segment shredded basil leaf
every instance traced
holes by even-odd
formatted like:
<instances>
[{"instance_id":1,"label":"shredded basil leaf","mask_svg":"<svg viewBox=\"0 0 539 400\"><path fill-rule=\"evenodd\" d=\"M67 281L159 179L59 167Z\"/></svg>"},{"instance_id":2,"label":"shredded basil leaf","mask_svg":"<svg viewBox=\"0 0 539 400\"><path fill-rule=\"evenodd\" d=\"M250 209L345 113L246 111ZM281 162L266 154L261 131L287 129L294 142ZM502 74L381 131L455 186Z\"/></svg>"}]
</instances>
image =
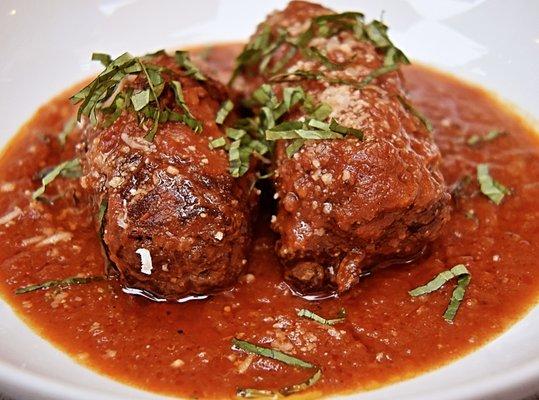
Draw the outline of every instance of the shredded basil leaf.
<instances>
[{"instance_id":1,"label":"shredded basil leaf","mask_svg":"<svg viewBox=\"0 0 539 400\"><path fill-rule=\"evenodd\" d=\"M337 132L343 135L345 135L349 134L354 136L361 140L365 139L364 138L364 135L362 131L354 128L348 127L341 125L334 119L332 119L329 128L332 131Z\"/></svg>"},{"instance_id":2,"label":"shredded basil leaf","mask_svg":"<svg viewBox=\"0 0 539 400\"><path fill-rule=\"evenodd\" d=\"M184 113L182 117L182 121L197 133L199 133L203 131L202 125L193 115L189 109L184 99L182 87L180 81L173 80L171 82L172 88L174 92L177 105L181 108Z\"/></svg>"},{"instance_id":3,"label":"shredded basil leaf","mask_svg":"<svg viewBox=\"0 0 539 400\"><path fill-rule=\"evenodd\" d=\"M329 59L327 54L325 54L320 50L315 47L309 47L303 51L310 58L318 60L320 63L330 69L342 68L344 66L350 63L350 61L346 61L342 63L334 62Z\"/></svg>"},{"instance_id":4,"label":"shredded basil leaf","mask_svg":"<svg viewBox=\"0 0 539 400\"><path fill-rule=\"evenodd\" d=\"M490 130L490 131L485 134L486 135L481 135L475 134L469 137L466 143L470 146L475 146L479 144L489 142L501 136L507 135L507 131L497 130Z\"/></svg>"},{"instance_id":5,"label":"shredded basil leaf","mask_svg":"<svg viewBox=\"0 0 539 400\"><path fill-rule=\"evenodd\" d=\"M272 108L276 106L278 101L276 96L270 84L263 84L253 92L251 96L254 101L261 105L265 105Z\"/></svg>"},{"instance_id":6,"label":"shredded basil leaf","mask_svg":"<svg viewBox=\"0 0 539 400\"><path fill-rule=\"evenodd\" d=\"M187 76L192 76L196 79L200 81L206 81L207 79L198 68L194 65L186 51L175 51L175 58L178 65L186 69Z\"/></svg>"},{"instance_id":7,"label":"shredded basil leaf","mask_svg":"<svg viewBox=\"0 0 539 400\"><path fill-rule=\"evenodd\" d=\"M271 82L293 82L299 80L317 80L326 82L330 84L351 86L357 89L363 89L375 79L383 75L397 70L399 66L398 64L391 64L393 65L382 66L372 71L368 74L360 81L330 77L321 71L314 71L300 70L274 75L268 80Z\"/></svg>"},{"instance_id":8,"label":"shredded basil leaf","mask_svg":"<svg viewBox=\"0 0 539 400\"><path fill-rule=\"evenodd\" d=\"M33 192L32 197L35 200L41 197L45 192L47 186L55 180L58 176L62 175L69 178L76 178L81 176L82 172L79 158L74 159L65 161L55 167L43 177L41 181L41 185L38 189Z\"/></svg>"},{"instance_id":9,"label":"shredded basil leaf","mask_svg":"<svg viewBox=\"0 0 539 400\"><path fill-rule=\"evenodd\" d=\"M220 138L213 139L209 144L210 149L213 149L222 147L226 146L226 139L223 137L218 137Z\"/></svg>"},{"instance_id":10,"label":"shredded basil leaf","mask_svg":"<svg viewBox=\"0 0 539 400\"><path fill-rule=\"evenodd\" d=\"M422 113L418 110L403 97L402 96L398 96L397 98L406 110L419 119L428 131L431 132L433 131L433 126L430 120Z\"/></svg>"},{"instance_id":11,"label":"shredded basil leaf","mask_svg":"<svg viewBox=\"0 0 539 400\"><path fill-rule=\"evenodd\" d=\"M333 35L337 35L342 31L351 31L357 39L370 41L378 49L384 53L384 68L396 69L396 64L410 64L409 60L400 49L394 46L387 34L388 27L381 22L374 19L370 24L365 24L363 13L345 12L343 13L318 16L311 19L308 29L296 37L291 36L286 30L280 29L277 34L273 33L268 25L263 26L247 45L236 61L236 66L230 81L231 84L241 71L249 67L258 66L259 73L264 73L275 52L283 46L288 46L284 54L275 63L270 72L275 75L287 65L299 50L304 57L318 62L330 70L342 69L353 60L340 63L334 62L321 50L308 44L316 37L323 37L327 38ZM366 79L369 81L390 70L381 69ZM324 78L331 83L339 83L339 80L333 81L321 73L316 79Z\"/></svg>"},{"instance_id":12,"label":"shredded basil leaf","mask_svg":"<svg viewBox=\"0 0 539 400\"><path fill-rule=\"evenodd\" d=\"M131 96L131 101L135 110L135 111L139 111L147 105L149 104L150 100L150 90L146 89L147 90L143 90L136 93Z\"/></svg>"},{"instance_id":13,"label":"shredded basil leaf","mask_svg":"<svg viewBox=\"0 0 539 400\"><path fill-rule=\"evenodd\" d=\"M240 349L248 353L270 358L291 366L309 369L316 369L316 372L304 382L285 387L279 390L279 393L285 396L305 390L316 383L321 378L322 374L321 370L315 365L292 356L274 349L264 347L245 341L234 338L232 342L233 346L232 349ZM261 391L257 389L238 389L237 394L241 397L246 397L249 395L257 396L256 395L272 396L277 394L271 391Z\"/></svg>"},{"instance_id":14,"label":"shredded basil leaf","mask_svg":"<svg viewBox=\"0 0 539 400\"><path fill-rule=\"evenodd\" d=\"M294 139L291 144L288 145L285 150L287 156L290 158L301 149L304 144L304 139Z\"/></svg>"},{"instance_id":15,"label":"shredded basil leaf","mask_svg":"<svg viewBox=\"0 0 539 400\"><path fill-rule=\"evenodd\" d=\"M452 294L450 302L443 316L446 321L452 322L464 297L466 289L471 279L471 275L464 264L459 264L448 270L444 271L440 273L433 279L426 284L409 291L409 294L413 297L415 297L431 293L439 289L446 283L454 278L458 279L457 285Z\"/></svg>"},{"instance_id":16,"label":"shredded basil leaf","mask_svg":"<svg viewBox=\"0 0 539 400\"><path fill-rule=\"evenodd\" d=\"M279 392L285 396L300 392L305 390L317 383L322 376L322 372L319 368L314 374L305 381L300 383L289 386L279 390Z\"/></svg>"},{"instance_id":17,"label":"shredded basil leaf","mask_svg":"<svg viewBox=\"0 0 539 400\"><path fill-rule=\"evenodd\" d=\"M161 108L156 89L154 85L161 83L156 79L156 75L151 75L141 60L137 58L137 62L146 77L149 86L148 97L148 101L145 105L149 104L149 95L151 92L153 99L152 99L156 104L156 114L153 119L153 123L151 128L144 138L149 141L153 141L154 138L157 131L159 120L160 120ZM133 98L135 95L131 99L136 112L140 110L137 110Z\"/></svg>"},{"instance_id":18,"label":"shredded basil leaf","mask_svg":"<svg viewBox=\"0 0 539 400\"><path fill-rule=\"evenodd\" d=\"M133 110L138 116L141 124L148 119L152 119L152 124L145 136L146 140L153 141L160 122L177 121L184 123L197 132L202 131L202 125L193 116L185 103L179 82L175 81L167 83L163 77L163 72L171 72L166 68L152 64L147 58L167 53L160 51L141 57L135 57L126 52L113 60L106 54L97 53L92 56L93 60L101 61L105 65L105 69L87 86L71 97L72 104L80 104L76 119L80 121L82 116L87 116L92 124L107 127L112 125L124 110ZM193 65L185 52L177 52L176 59L180 66L186 70L186 75L199 80L205 79ZM183 113L182 114L161 107L160 97L167 87L175 92L176 101ZM147 85L135 91L131 87L124 88L125 80L130 76L134 77L143 75Z\"/></svg>"},{"instance_id":19,"label":"shredded basil leaf","mask_svg":"<svg viewBox=\"0 0 539 400\"><path fill-rule=\"evenodd\" d=\"M77 121L75 117L71 117L73 118L68 119L64 125L62 130L58 135L58 140L61 146L65 146L67 139L68 136L73 132L76 125Z\"/></svg>"},{"instance_id":20,"label":"shredded basil leaf","mask_svg":"<svg viewBox=\"0 0 539 400\"><path fill-rule=\"evenodd\" d=\"M356 87L361 88L365 87L375 79L381 76L394 71L398 69L400 65L396 64L392 64L388 65L385 65L376 69L372 71L364 77Z\"/></svg>"},{"instance_id":21,"label":"shredded basil leaf","mask_svg":"<svg viewBox=\"0 0 539 400\"><path fill-rule=\"evenodd\" d=\"M478 164L476 169L477 175L477 180L480 185L481 192L497 205L501 204L502 201L505 196L506 195L510 194L510 190L503 185L499 182L493 179L489 172L489 168L487 164Z\"/></svg>"},{"instance_id":22,"label":"shredded basil leaf","mask_svg":"<svg viewBox=\"0 0 539 400\"><path fill-rule=\"evenodd\" d=\"M103 229L103 223L104 217L108 208L108 202L105 198L104 200L102 200L99 207L97 216L97 220L99 228L99 232L102 233Z\"/></svg>"},{"instance_id":23,"label":"shredded basil leaf","mask_svg":"<svg viewBox=\"0 0 539 400\"><path fill-rule=\"evenodd\" d=\"M468 270L464 264L459 264L448 270L444 271L440 273L433 279L426 284L409 291L409 294L413 297L419 296L433 292L439 289L446 283L452 279L461 275L465 274L469 274Z\"/></svg>"},{"instance_id":24,"label":"shredded basil leaf","mask_svg":"<svg viewBox=\"0 0 539 400\"><path fill-rule=\"evenodd\" d=\"M246 130L227 127L226 129L226 133L227 137L232 138L230 139L238 140L246 136L247 134Z\"/></svg>"},{"instance_id":25,"label":"shredded basil leaf","mask_svg":"<svg viewBox=\"0 0 539 400\"><path fill-rule=\"evenodd\" d=\"M330 84L346 85L361 89L366 86L360 82L349 80L331 77L327 76L324 72L318 71L297 70L292 72L288 72L271 76L269 79L270 82L296 82L300 80L317 80L324 81Z\"/></svg>"},{"instance_id":26,"label":"shredded basil leaf","mask_svg":"<svg viewBox=\"0 0 539 400\"><path fill-rule=\"evenodd\" d=\"M94 61L99 61L105 67L107 67L112 61L112 59L110 55L102 53L93 53L91 57L91 60Z\"/></svg>"},{"instance_id":27,"label":"shredded basil leaf","mask_svg":"<svg viewBox=\"0 0 539 400\"><path fill-rule=\"evenodd\" d=\"M363 140L363 133L359 130L352 128L345 127L339 124L333 118L330 124L315 119L311 119L303 122L299 121L287 121L265 131L265 138L269 141L292 139L324 140L327 139L342 139L348 134L355 135L358 139Z\"/></svg>"},{"instance_id":28,"label":"shredded basil leaf","mask_svg":"<svg viewBox=\"0 0 539 400\"><path fill-rule=\"evenodd\" d=\"M238 177L244 175L248 171L249 167L249 159L252 152L249 148L245 147L241 147L241 140L236 140L232 142L229 148L229 168L230 172L233 177Z\"/></svg>"},{"instance_id":29,"label":"shredded basil leaf","mask_svg":"<svg viewBox=\"0 0 539 400\"><path fill-rule=\"evenodd\" d=\"M309 139L314 140L333 139L342 138L341 134L327 130L317 130L298 129L294 130L286 131L282 131L266 130L266 140L273 141L277 140L290 139Z\"/></svg>"},{"instance_id":30,"label":"shredded basil leaf","mask_svg":"<svg viewBox=\"0 0 539 400\"><path fill-rule=\"evenodd\" d=\"M298 51L296 47L290 47L284 56L279 59L275 64L271 71L272 75L280 72L292 59L296 54Z\"/></svg>"},{"instance_id":31,"label":"shredded basil leaf","mask_svg":"<svg viewBox=\"0 0 539 400\"><path fill-rule=\"evenodd\" d=\"M231 100L227 99L221 105L216 115L215 122L218 124L223 124L228 115L232 110L234 108L234 104Z\"/></svg>"},{"instance_id":32,"label":"shredded basil leaf","mask_svg":"<svg viewBox=\"0 0 539 400\"><path fill-rule=\"evenodd\" d=\"M238 56L236 60L236 65L228 85L231 85L242 70L247 66L251 66L256 64L260 64L262 57L267 56L271 51L273 47L270 47L271 33L271 28L267 25L263 25L259 31L253 37Z\"/></svg>"},{"instance_id":33,"label":"shredded basil leaf","mask_svg":"<svg viewBox=\"0 0 539 400\"><path fill-rule=\"evenodd\" d=\"M59 280L51 280L38 284L34 284L22 287L16 289L15 294L23 294L39 290L46 290L51 288L60 287L68 287L68 286L84 284L92 282L104 280L104 276L91 276L87 277L71 277Z\"/></svg>"},{"instance_id":34,"label":"shredded basil leaf","mask_svg":"<svg viewBox=\"0 0 539 400\"><path fill-rule=\"evenodd\" d=\"M451 322L453 321L459 308L471 279L471 277L469 273L461 275L458 279L458 282L456 287L453 292L450 302L443 316L446 321Z\"/></svg>"},{"instance_id":35,"label":"shredded basil leaf","mask_svg":"<svg viewBox=\"0 0 539 400\"><path fill-rule=\"evenodd\" d=\"M326 325L333 325L344 322L346 318L346 311L342 307L338 314L337 318L331 319L326 319L311 311L306 309L301 309L296 313L300 317L310 319L321 324Z\"/></svg>"},{"instance_id":36,"label":"shredded basil leaf","mask_svg":"<svg viewBox=\"0 0 539 400\"><path fill-rule=\"evenodd\" d=\"M237 389L236 393L237 397L246 398L271 398L275 399L278 397L278 393L275 392L270 390L266 390L249 388L239 388L241 389Z\"/></svg>"},{"instance_id":37,"label":"shredded basil leaf","mask_svg":"<svg viewBox=\"0 0 539 400\"><path fill-rule=\"evenodd\" d=\"M315 365L274 349L260 346L252 343L235 338L234 337L232 341L233 345L232 349L240 349L248 353L257 355L273 359L281 362L288 365L297 367L310 369L311 368L317 368Z\"/></svg>"},{"instance_id":38,"label":"shredded basil leaf","mask_svg":"<svg viewBox=\"0 0 539 400\"><path fill-rule=\"evenodd\" d=\"M310 113L310 117L314 119L321 120L325 120L328 118L332 111L332 109L330 105L326 103L321 103L315 107Z\"/></svg>"}]
</instances>

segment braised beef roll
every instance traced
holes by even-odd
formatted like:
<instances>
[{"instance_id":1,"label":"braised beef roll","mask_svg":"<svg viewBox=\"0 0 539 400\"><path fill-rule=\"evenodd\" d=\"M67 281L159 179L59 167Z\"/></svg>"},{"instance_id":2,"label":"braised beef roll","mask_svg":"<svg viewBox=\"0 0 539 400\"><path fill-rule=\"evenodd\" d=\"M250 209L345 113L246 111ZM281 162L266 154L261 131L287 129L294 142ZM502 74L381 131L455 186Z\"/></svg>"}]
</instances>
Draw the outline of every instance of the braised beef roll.
<instances>
[{"instance_id":1,"label":"braised beef roll","mask_svg":"<svg viewBox=\"0 0 539 400\"><path fill-rule=\"evenodd\" d=\"M227 101L229 94L224 86L202 75L183 52L177 52L175 58L159 52L145 57L134 57L125 54L114 61L103 55L94 56L105 63L106 68L93 83L74 97L74 101L82 101L80 109L84 126L83 137L79 150L84 172L82 183L92 194L102 239L110 260L117 270L125 287L155 299L178 300L188 296L210 294L234 284L246 265L250 239L252 210L257 201L257 190L253 190L255 175L250 171L237 178L232 176L228 153L211 145L217 141L226 141L221 124L230 110L221 108Z\"/></svg>"},{"instance_id":2,"label":"braised beef roll","mask_svg":"<svg viewBox=\"0 0 539 400\"><path fill-rule=\"evenodd\" d=\"M279 235L276 250L285 267L285 276L300 292L309 293L331 288L343 293L354 285L363 271L377 266L406 261L415 257L436 237L449 217L449 194L439 168L440 153L432 138L428 121L408 102L399 67L408 61L402 52L393 45L387 36L387 27L377 20L367 24L360 13L337 14L327 8L307 2L292 1L284 11L272 13L259 27L238 59L232 86L257 100L268 110L272 111L275 124L266 125L266 139L276 141L274 156L274 185L279 208L272 220L272 227Z\"/></svg>"}]
</instances>

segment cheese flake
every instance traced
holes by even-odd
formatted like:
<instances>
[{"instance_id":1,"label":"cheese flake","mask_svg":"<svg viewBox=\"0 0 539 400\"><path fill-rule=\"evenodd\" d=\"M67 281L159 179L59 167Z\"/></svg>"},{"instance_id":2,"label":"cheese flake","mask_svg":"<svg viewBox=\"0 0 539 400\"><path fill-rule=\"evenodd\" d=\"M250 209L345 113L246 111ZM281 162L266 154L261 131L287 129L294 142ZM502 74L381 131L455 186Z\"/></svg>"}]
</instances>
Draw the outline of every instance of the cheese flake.
<instances>
[{"instance_id":1,"label":"cheese flake","mask_svg":"<svg viewBox=\"0 0 539 400\"><path fill-rule=\"evenodd\" d=\"M141 269L140 269L142 273L147 275L151 275L153 267L151 255L148 249L140 248L136 250L136 253L140 256L141 260Z\"/></svg>"}]
</instances>

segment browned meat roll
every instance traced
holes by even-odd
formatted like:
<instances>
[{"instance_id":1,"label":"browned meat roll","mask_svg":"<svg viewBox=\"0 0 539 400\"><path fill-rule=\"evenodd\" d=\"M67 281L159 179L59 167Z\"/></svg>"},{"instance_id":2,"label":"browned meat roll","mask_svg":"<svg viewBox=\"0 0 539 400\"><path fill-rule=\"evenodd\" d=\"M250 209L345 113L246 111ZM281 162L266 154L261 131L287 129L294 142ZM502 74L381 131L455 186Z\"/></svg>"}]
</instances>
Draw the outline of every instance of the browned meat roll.
<instances>
[{"instance_id":1,"label":"browned meat roll","mask_svg":"<svg viewBox=\"0 0 539 400\"><path fill-rule=\"evenodd\" d=\"M284 11L271 14L260 26L238 59L233 86L250 94L259 105L267 139L276 140L274 180L278 209L272 225L280 237L276 249L285 266L285 277L303 292L317 291L330 286L343 293L356 283L362 271L371 267L408 260L418 255L437 235L449 216L449 194L439 169L440 153L432 139L428 122L408 102L398 66L408 60L388 39L385 25L377 21L367 24L360 13L337 14L326 8L312 3L293 1ZM267 84L255 91L262 82Z\"/></svg>"},{"instance_id":2,"label":"browned meat roll","mask_svg":"<svg viewBox=\"0 0 539 400\"><path fill-rule=\"evenodd\" d=\"M157 299L178 300L191 295L206 295L233 284L245 266L250 239L251 213L257 200L257 190L253 190L255 175L250 172L236 179L226 151L212 148L211 142L226 140L220 123L227 117L227 108L220 108L229 95L223 86L203 76L183 52L178 52L175 58L160 52L140 58L124 55L113 61L102 55L95 55L107 65L105 71L74 99L81 102L81 113L89 117L84 119L83 141L79 147L84 172L83 185L93 194L96 210L100 208L102 215L99 219L104 245L126 288ZM101 89L105 92L99 97Z\"/></svg>"}]
</instances>

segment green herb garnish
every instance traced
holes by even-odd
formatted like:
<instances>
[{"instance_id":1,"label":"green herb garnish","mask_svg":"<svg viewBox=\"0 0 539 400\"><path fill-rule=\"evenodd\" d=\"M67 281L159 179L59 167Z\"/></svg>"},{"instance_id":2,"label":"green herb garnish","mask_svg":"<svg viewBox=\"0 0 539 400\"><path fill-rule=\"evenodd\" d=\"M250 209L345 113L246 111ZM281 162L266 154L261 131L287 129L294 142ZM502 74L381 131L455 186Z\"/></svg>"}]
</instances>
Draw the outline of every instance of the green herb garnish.
<instances>
[{"instance_id":1,"label":"green herb garnish","mask_svg":"<svg viewBox=\"0 0 539 400\"><path fill-rule=\"evenodd\" d=\"M426 284L422 286L416 288L410 291L409 294L414 297L420 296L426 294L433 292L439 289L446 283L452 279L459 276L463 274L469 274L469 273L464 264L459 264L448 270L444 271L440 273L433 279Z\"/></svg>"},{"instance_id":2,"label":"green herb garnish","mask_svg":"<svg viewBox=\"0 0 539 400\"><path fill-rule=\"evenodd\" d=\"M279 390L282 395L286 396L303 391L307 389L317 383L322 376L322 372L319 368L314 374L305 381L298 384L292 385Z\"/></svg>"},{"instance_id":3,"label":"green herb garnish","mask_svg":"<svg viewBox=\"0 0 539 400\"><path fill-rule=\"evenodd\" d=\"M341 63L334 62L329 59L327 54L320 50L315 47L308 47L304 52L307 56L307 57L312 59L316 59L323 65L330 69L334 69L341 68L349 64L353 60L349 60Z\"/></svg>"},{"instance_id":4,"label":"green herb garnish","mask_svg":"<svg viewBox=\"0 0 539 400\"><path fill-rule=\"evenodd\" d=\"M318 16L311 19L308 29L297 37L290 36L286 30L278 29L277 34L273 33L268 25L264 25L248 44L236 60L236 66L230 82L231 84L240 72L250 67L258 66L259 73L264 73L268 64L276 51L284 46L289 46L284 54L275 64L271 71L273 81L280 81L293 76L305 79L321 79L333 84L350 84L362 88L375 78L398 68L398 64L410 64L409 60L400 49L394 46L387 34L388 27L380 21L374 20L370 24L365 23L363 14L355 12L345 12L343 13ZM309 45L312 39L318 37L328 38L333 35L337 35L343 31L352 32L356 39L369 41L384 54L384 65L367 76L365 82L361 83L330 78L323 73L309 75L309 71L296 71L292 73L278 74L292 59L299 51L304 57L318 62L330 70L341 70L349 64L352 59L342 63L333 62L322 50Z\"/></svg>"},{"instance_id":5,"label":"green herb garnish","mask_svg":"<svg viewBox=\"0 0 539 400\"><path fill-rule=\"evenodd\" d=\"M261 63L262 58L270 54L275 46L270 46L271 34L270 26L264 25L260 30L249 42L238 56L236 60L236 66L229 82L231 85L235 79L242 70L247 66L251 66L257 64L264 66L268 62Z\"/></svg>"},{"instance_id":6,"label":"green herb garnish","mask_svg":"<svg viewBox=\"0 0 539 400\"><path fill-rule=\"evenodd\" d=\"M65 146L67 139L68 136L73 132L77 122L77 118L73 117L69 119L68 119L64 125L62 130L58 135L58 140L61 146Z\"/></svg>"},{"instance_id":7,"label":"green herb garnish","mask_svg":"<svg viewBox=\"0 0 539 400\"><path fill-rule=\"evenodd\" d=\"M292 143L287 146L285 150L286 155L290 158L302 148L304 144L304 139L296 139L292 141Z\"/></svg>"},{"instance_id":8,"label":"green herb garnish","mask_svg":"<svg viewBox=\"0 0 539 400\"><path fill-rule=\"evenodd\" d=\"M93 53L91 57L91 60L94 61L99 61L105 67L107 67L110 63L111 65L112 60L111 56L107 54L103 53Z\"/></svg>"},{"instance_id":9,"label":"green herb garnish","mask_svg":"<svg viewBox=\"0 0 539 400\"><path fill-rule=\"evenodd\" d=\"M270 141L292 139L316 140L335 139L341 139L345 137L345 135L350 134L362 140L363 138L361 131L351 128L344 127L333 120L329 124L317 120L312 119L301 122L299 121L290 121L282 123L270 129L266 130L265 135L266 140Z\"/></svg>"},{"instance_id":10,"label":"green herb garnish","mask_svg":"<svg viewBox=\"0 0 539 400\"><path fill-rule=\"evenodd\" d=\"M398 99L404 108L411 113L420 120L425 127L429 132L433 132L433 126L430 120L422 113L418 110L402 96L397 96Z\"/></svg>"},{"instance_id":11,"label":"green herb garnish","mask_svg":"<svg viewBox=\"0 0 539 400\"><path fill-rule=\"evenodd\" d=\"M218 124L223 124L228 115L232 110L234 108L234 104L231 100L227 99L221 105L216 115L215 122Z\"/></svg>"},{"instance_id":12,"label":"green herb garnish","mask_svg":"<svg viewBox=\"0 0 539 400\"><path fill-rule=\"evenodd\" d=\"M197 132L202 131L202 126L190 112L184 100L179 82L174 80L167 82L165 78L173 72L167 68L152 64L151 56L165 54L164 50L141 57L135 57L126 52L113 60L107 55L99 53L94 53L91 59L101 61L106 68L90 84L71 97L72 104L80 104L77 116L79 122L83 116L87 116L93 125L107 127L113 124L124 110L132 110L138 116L141 126L146 120L151 120L152 124L144 137L149 141L153 140L160 124L169 121L178 121L184 123ZM186 71L186 74L200 80L206 79L192 65L185 52L176 52L176 59L179 65ZM174 91L176 103L182 113L178 113L163 107L161 100L167 88ZM142 77L146 85L135 90L125 83L130 80Z\"/></svg>"},{"instance_id":13,"label":"green herb garnish","mask_svg":"<svg viewBox=\"0 0 539 400\"><path fill-rule=\"evenodd\" d=\"M232 342L233 346L232 349L240 349L248 353L270 358L281 362L287 365L308 369L316 369L315 373L310 378L304 382L286 387L280 390L279 393L285 396L302 391L313 385L321 378L322 374L321 370L315 365L274 349L264 347L245 341L234 338ZM247 397L247 395L258 395L262 393L265 397L270 396L277 395L277 393L270 391L255 389L237 389L237 395L241 397Z\"/></svg>"},{"instance_id":14,"label":"green herb garnish","mask_svg":"<svg viewBox=\"0 0 539 400\"><path fill-rule=\"evenodd\" d=\"M331 107L324 102L314 106L310 97L306 95L301 87L288 87L283 90L283 99L280 103L270 84L264 84L253 93L252 100L255 104L262 105L259 116L255 124L257 133L264 133L263 139L270 142L278 140L294 140L286 149L286 153L290 157L302 148L304 140L341 139L349 134L363 140L363 133L359 130L343 126L333 119L328 123L323 121L331 114ZM297 106L303 107L304 111L314 117L301 121L280 121L290 110Z\"/></svg>"},{"instance_id":15,"label":"green herb garnish","mask_svg":"<svg viewBox=\"0 0 539 400\"><path fill-rule=\"evenodd\" d=\"M369 84L375 79L381 76L394 71L398 69L399 68L399 64L392 64L388 65L385 65L376 69L372 71L368 74L361 80L359 84L355 85L356 87L361 88L365 87Z\"/></svg>"},{"instance_id":16,"label":"green herb garnish","mask_svg":"<svg viewBox=\"0 0 539 400\"><path fill-rule=\"evenodd\" d=\"M362 81L357 81L332 77L321 71L296 70L292 72L288 72L272 76L269 80L271 82L296 82L302 80L317 80L326 82L330 84L351 86L357 89L364 89L374 78L391 71L388 70L394 70L393 66L390 68L384 67L374 70L369 74L364 77Z\"/></svg>"},{"instance_id":17,"label":"green herb garnish","mask_svg":"<svg viewBox=\"0 0 539 400\"><path fill-rule=\"evenodd\" d=\"M270 141L290 139L305 139L316 140L333 139L342 138L342 135L336 132L330 131L329 129L325 130L321 129L318 130L310 129L278 130L274 129L266 131L266 139Z\"/></svg>"},{"instance_id":18,"label":"green herb garnish","mask_svg":"<svg viewBox=\"0 0 539 400\"><path fill-rule=\"evenodd\" d=\"M262 141L255 139L244 130L231 128L227 128L226 132L228 137L233 140L231 144L223 146L229 153L229 172L234 177L238 177L244 175L249 170L250 162L250 156L255 155L262 156L269 151L267 145Z\"/></svg>"},{"instance_id":19,"label":"green herb garnish","mask_svg":"<svg viewBox=\"0 0 539 400\"><path fill-rule=\"evenodd\" d=\"M471 279L471 276L468 270L464 264L459 264L448 270L444 271L440 273L433 279L426 284L409 291L410 296L415 297L431 293L441 288L445 284L454 278L458 278L457 286L453 292L450 302L444 314L444 319L449 322L452 322L464 297L465 291Z\"/></svg>"},{"instance_id":20,"label":"green herb garnish","mask_svg":"<svg viewBox=\"0 0 539 400\"><path fill-rule=\"evenodd\" d=\"M201 123L196 119L190 111L184 99L182 87L179 81L174 80L170 82L175 95L176 102L184 113L182 117L182 121L197 133L202 132L203 128Z\"/></svg>"},{"instance_id":21,"label":"green herb garnish","mask_svg":"<svg viewBox=\"0 0 539 400\"><path fill-rule=\"evenodd\" d=\"M341 125L334 119L328 122L324 121L331 113L331 107L325 103L313 104L312 100L301 87L286 87L283 91L281 102L270 84L263 84L253 92L252 96L247 102L252 106L259 106L259 113L257 117L240 120L236 125L241 128L242 138L250 137L251 141L243 139L241 143L232 144L229 149L229 160L235 175L241 175L248 170L248 161L251 154L260 155L264 154L253 148L253 143L262 148L265 152L270 150L270 143L279 140L293 140L286 148L286 154L290 157L302 148L305 140L341 139L348 135L352 135L363 141L363 133L359 130ZM296 107L300 107L304 112L312 117L302 121L282 121L289 112ZM227 128L227 135L231 138L237 140L237 136L230 136L235 129Z\"/></svg>"},{"instance_id":22,"label":"green herb garnish","mask_svg":"<svg viewBox=\"0 0 539 400\"><path fill-rule=\"evenodd\" d=\"M484 135L473 134L475 135L470 136L466 142L469 146L475 146L479 144L489 142L501 136L507 135L507 131L495 130L491 130Z\"/></svg>"},{"instance_id":23,"label":"green herb garnish","mask_svg":"<svg viewBox=\"0 0 539 400\"><path fill-rule=\"evenodd\" d=\"M227 143L225 138L223 137L218 137L220 138L213 139L209 144L210 149L214 149L219 148L226 146Z\"/></svg>"},{"instance_id":24,"label":"green herb garnish","mask_svg":"<svg viewBox=\"0 0 539 400\"><path fill-rule=\"evenodd\" d=\"M103 232L103 223L104 217L108 208L108 201L105 199L101 201L98 211L97 218L98 225L100 234L104 233Z\"/></svg>"},{"instance_id":25,"label":"green herb garnish","mask_svg":"<svg viewBox=\"0 0 539 400\"><path fill-rule=\"evenodd\" d=\"M468 273L462 273L458 278L457 286L454 290L449 304L443 316L446 321L451 322L453 321L459 308L471 279L471 275Z\"/></svg>"},{"instance_id":26,"label":"green herb garnish","mask_svg":"<svg viewBox=\"0 0 539 400\"><path fill-rule=\"evenodd\" d=\"M41 181L41 185L38 189L33 192L32 197L35 200L41 197L45 192L47 186L54 181L57 177L61 175L68 178L77 178L81 176L82 172L80 162L81 161L77 158L71 160L65 161L58 165L54 167L51 171L44 175Z\"/></svg>"},{"instance_id":27,"label":"green herb garnish","mask_svg":"<svg viewBox=\"0 0 539 400\"><path fill-rule=\"evenodd\" d=\"M317 368L315 365L274 349L260 346L249 342L234 338L232 341L233 349L240 349L248 353L257 355L273 359L284 363L291 366L303 368Z\"/></svg>"},{"instance_id":28,"label":"green herb garnish","mask_svg":"<svg viewBox=\"0 0 539 400\"><path fill-rule=\"evenodd\" d=\"M191 76L200 81L206 81L207 79L198 68L194 65L186 51L175 51L175 57L176 61L179 65L185 69L188 76Z\"/></svg>"},{"instance_id":29,"label":"green herb garnish","mask_svg":"<svg viewBox=\"0 0 539 400\"><path fill-rule=\"evenodd\" d=\"M477 175L477 180L480 186L481 192L497 205L501 204L502 201L505 196L511 193L510 190L503 185L499 182L493 179L489 172L489 168L487 164L478 164L476 169Z\"/></svg>"},{"instance_id":30,"label":"green herb garnish","mask_svg":"<svg viewBox=\"0 0 539 400\"><path fill-rule=\"evenodd\" d=\"M333 325L344 322L346 318L346 311L342 307L337 316L337 318L333 319L326 319L311 311L306 309L301 309L296 313L300 317L310 319L321 324L326 325Z\"/></svg>"},{"instance_id":31,"label":"green herb garnish","mask_svg":"<svg viewBox=\"0 0 539 400\"><path fill-rule=\"evenodd\" d=\"M243 389L238 389L236 392L237 397L246 398L256 399L257 398L271 398L275 399L280 395L276 392L270 390L266 390L249 388L241 388Z\"/></svg>"},{"instance_id":32,"label":"green herb garnish","mask_svg":"<svg viewBox=\"0 0 539 400\"><path fill-rule=\"evenodd\" d=\"M332 111L332 109L330 105L326 103L320 103L315 107L310 110L309 111L309 116L314 119L319 120L326 120L330 115Z\"/></svg>"},{"instance_id":33,"label":"green herb garnish","mask_svg":"<svg viewBox=\"0 0 539 400\"><path fill-rule=\"evenodd\" d=\"M90 276L88 277L71 277L59 280L51 280L38 284L34 284L22 287L16 289L15 294L23 294L39 290L46 290L51 288L62 287L60 288L76 285L84 284L92 282L104 280L105 278L102 276Z\"/></svg>"}]
</instances>

